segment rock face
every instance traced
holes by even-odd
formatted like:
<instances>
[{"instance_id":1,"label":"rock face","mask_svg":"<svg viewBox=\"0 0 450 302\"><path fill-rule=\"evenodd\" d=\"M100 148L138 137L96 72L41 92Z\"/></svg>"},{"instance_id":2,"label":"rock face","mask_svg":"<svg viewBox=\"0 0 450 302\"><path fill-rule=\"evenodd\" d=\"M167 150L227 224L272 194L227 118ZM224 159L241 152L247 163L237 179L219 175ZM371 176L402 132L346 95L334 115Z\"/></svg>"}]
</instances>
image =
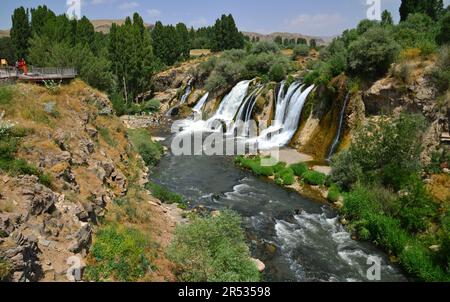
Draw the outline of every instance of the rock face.
<instances>
[{"instance_id":1,"label":"rock face","mask_svg":"<svg viewBox=\"0 0 450 302\"><path fill-rule=\"evenodd\" d=\"M427 72L433 66L431 65L424 69L417 71L413 80L410 84L405 84L394 78L390 77L386 77L376 82L364 93L362 97L365 108L366 116L373 116L387 114L398 114L402 112L421 114L428 120L429 126L425 133L422 144L424 148L422 155L422 161L426 164L431 162L431 154L436 151L440 144L440 138L443 132L449 131L449 108L441 108L437 101L437 91L433 84L427 76Z\"/></svg>"},{"instance_id":2,"label":"rock face","mask_svg":"<svg viewBox=\"0 0 450 302\"><path fill-rule=\"evenodd\" d=\"M106 96L90 88L81 82L76 81L64 88L65 92L64 99L56 101L54 106L63 117L53 121L54 127L30 122L26 123L27 128L35 129L25 139L16 157L23 159L37 167L51 178L51 187L42 183L38 177L25 175L12 177L0 171L0 264L8 268L8 273L0 278L9 281L67 281L66 273L69 268L68 259L76 256L82 263L92 243L92 234L98 223L98 218L105 215L107 206L116 198L123 196L128 191L128 180L126 175L128 156L128 143L122 123L118 118L112 116L112 107ZM20 90L32 95L41 95L45 98L45 89L38 86L18 84ZM14 116L7 118L14 121ZM32 101L26 100L32 106Z\"/></svg>"}]
</instances>

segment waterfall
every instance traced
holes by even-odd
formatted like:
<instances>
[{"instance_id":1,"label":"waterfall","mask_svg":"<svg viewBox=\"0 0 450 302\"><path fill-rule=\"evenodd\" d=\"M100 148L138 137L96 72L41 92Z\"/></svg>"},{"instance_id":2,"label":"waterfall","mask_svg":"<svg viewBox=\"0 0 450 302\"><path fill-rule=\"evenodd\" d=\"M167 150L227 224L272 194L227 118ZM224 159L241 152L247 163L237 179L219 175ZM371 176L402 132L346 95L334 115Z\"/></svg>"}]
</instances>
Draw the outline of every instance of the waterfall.
<instances>
[{"instance_id":1,"label":"waterfall","mask_svg":"<svg viewBox=\"0 0 450 302\"><path fill-rule=\"evenodd\" d=\"M345 98L343 106L341 110L337 134L329 151L327 159L330 162L331 158L336 150L341 139L344 123L345 112L350 96L349 92Z\"/></svg>"},{"instance_id":2,"label":"waterfall","mask_svg":"<svg viewBox=\"0 0 450 302\"><path fill-rule=\"evenodd\" d=\"M180 105L184 104L186 102L192 91L192 78L188 83L184 94L183 95L180 102Z\"/></svg>"},{"instance_id":3,"label":"waterfall","mask_svg":"<svg viewBox=\"0 0 450 302\"><path fill-rule=\"evenodd\" d=\"M314 89L314 85L312 85L303 91L300 89L293 89L294 91L291 97L286 100L287 104L281 104L285 109L285 115L280 127L276 132L274 130L268 131L263 132L258 139L259 149L270 149L276 147L281 147L287 145L291 140L298 128L298 124L300 119L303 107L305 103L306 99L310 93ZM272 133L271 137L268 136Z\"/></svg>"},{"instance_id":4,"label":"waterfall","mask_svg":"<svg viewBox=\"0 0 450 302\"><path fill-rule=\"evenodd\" d=\"M208 92L201 98L193 109L194 112L201 113L204 106L207 101L209 96L209 92Z\"/></svg>"},{"instance_id":5,"label":"waterfall","mask_svg":"<svg viewBox=\"0 0 450 302\"><path fill-rule=\"evenodd\" d=\"M301 84L297 82L295 82L291 85L290 86L286 94L284 96L284 82L282 82L282 86L280 89L282 93L279 93L278 95L274 124L276 126L280 128L283 123L286 112L287 106L288 106L293 95L297 90L300 86Z\"/></svg>"},{"instance_id":6,"label":"waterfall","mask_svg":"<svg viewBox=\"0 0 450 302\"><path fill-rule=\"evenodd\" d=\"M192 91L192 83L193 79L190 79L187 84L187 86L185 92L182 96L180 102L180 104L169 109L165 116L169 116L176 115L178 114L178 112L174 114L175 109L179 109L179 106L183 105L186 102Z\"/></svg>"}]
</instances>

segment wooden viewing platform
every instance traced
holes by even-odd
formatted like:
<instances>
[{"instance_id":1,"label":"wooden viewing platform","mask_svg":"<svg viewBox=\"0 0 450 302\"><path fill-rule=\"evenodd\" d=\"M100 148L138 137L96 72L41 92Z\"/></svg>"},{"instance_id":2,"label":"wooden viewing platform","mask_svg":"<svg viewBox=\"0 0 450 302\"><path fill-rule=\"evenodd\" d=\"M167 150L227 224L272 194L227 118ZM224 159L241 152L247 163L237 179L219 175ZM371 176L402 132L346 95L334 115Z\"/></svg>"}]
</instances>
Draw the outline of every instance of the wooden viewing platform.
<instances>
[{"instance_id":1,"label":"wooden viewing platform","mask_svg":"<svg viewBox=\"0 0 450 302\"><path fill-rule=\"evenodd\" d=\"M75 68L67 68L47 67L41 68L31 67L29 71L26 75L20 72L14 67L7 67L5 68L0 68L0 80L5 80L9 79L16 80L20 80L32 82L36 82L50 80L64 80L73 79L77 76L77 72Z\"/></svg>"}]
</instances>

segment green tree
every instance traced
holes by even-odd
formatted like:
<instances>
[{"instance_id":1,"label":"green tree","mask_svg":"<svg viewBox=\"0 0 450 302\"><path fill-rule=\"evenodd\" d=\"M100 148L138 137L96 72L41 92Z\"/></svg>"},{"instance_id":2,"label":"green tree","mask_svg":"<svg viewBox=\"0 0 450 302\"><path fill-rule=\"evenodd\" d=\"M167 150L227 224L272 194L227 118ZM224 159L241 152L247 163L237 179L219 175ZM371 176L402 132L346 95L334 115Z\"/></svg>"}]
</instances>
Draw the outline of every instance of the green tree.
<instances>
[{"instance_id":1,"label":"green tree","mask_svg":"<svg viewBox=\"0 0 450 302\"><path fill-rule=\"evenodd\" d=\"M311 39L310 41L310 45L311 49L317 49L317 41L315 39Z\"/></svg>"},{"instance_id":2,"label":"green tree","mask_svg":"<svg viewBox=\"0 0 450 302\"><path fill-rule=\"evenodd\" d=\"M31 35L31 30L29 20L29 12L23 6L14 10L12 17L12 26L10 34L15 51L16 58L23 58L27 56L28 52L28 45L29 47L28 41Z\"/></svg>"},{"instance_id":3,"label":"green tree","mask_svg":"<svg viewBox=\"0 0 450 302\"><path fill-rule=\"evenodd\" d=\"M94 27L90 21L89 20L89 19L84 16L77 22L76 33L76 41L77 43L86 44L90 46L94 43L95 36L95 32Z\"/></svg>"},{"instance_id":4,"label":"green tree","mask_svg":"<svg viewBox=\"0 0 450 302\"><path fill-rule=\"evenodd\" d=\"M307 40L304 38L298 38L296 44L297 42L297 46L298 45L302 44L307 45Z\"/></svg>"},{"instance_id":5,"label":"green tree","mask_svg":"<svg viewBox=\"0 0 450 302\"><path fill-rule=\"evenodd\" d=\"M45 24L48 20L56 17L56 16L53 11L52 11L45 5L43 6L38 6L37 8L31 9L31 30L33 34L35 34L39 35L42 33L42 29Z\"/></svg>"},{"instance_id":6,"label":"green tree","mask_svg":"<svg viewBox=\"0 0 450 302\"><path fill-rule=\"evenodd\" d=\"M382 18L381 23L383 26L389 26L394 24L393 19L391 14L388 10L384 10L382 14Z\"/></svg>"},{"instance_id":7,"label":"green tree","mask_svg":"<svg viewBox=\"0 0 450 302\"><path fill-rule=\"evenodd\" d=\"M274 42L280 45L284 44L283 43L283 38L280 36L276 36L274 40Z\"/></svg>"},{"instance_id":8,"label":"green tree","mask_svg":"<svg viewBox=\"0 0 450 302\"><path fill-rule=\"evenodd\" d=\"M190 42L189 33L185 24L183 23L178 23L176 26L176 30L179 37L180 44L181 48L181 56L186 59L189 58L190 54Z\"/></svg>"},{"instance_id":9,"label":"green tree","mask_svg":"<svg viewBox=\"0 0 450 302\"><path fill-rule=\"evenodd\" d=\"M402 0L402 2L399 10L400 12L401 21L405 21L409 14L416 13L422 13L426 14L436 21L442 14L444 10L443 0Z\"/></svg>"},{"instance_id":10,"label":"green tree","mask_svg":"<svg viewBox=\"0 0 450 302\"><path fill-rule=\"evenodd\" d=\"M0 57L5 59L7 60L9 64L14 64L15 60L15 52L14 47L12 41L10 37L2 37L4 38L0 38Z\"/></svg>"},{"instance_id":11,"label":"green tree","mask_svg":"<svg viewBox=\"0 0 450 302\"><path fill-rule=\"evenodd\" d=\"M213 27L213 32L211 44L213 51L219 51L233 49L242 49L245 43L244 34L240 33L231 14L229 15L222 15L220 19L218 19Z\"/></svg>"},{"instance_id":12,"label":"green tree","mask_svg":"<svg viewBox=\"0 0 450 302\"><path fill-rule=\"evenodd\" d=\"M354 74L363 76L367 78L373 78L377 76L385 74L394 60L398 52L399 48L398 44L393 39L390 34L386 29L380 27L376 27L369 30L355 41L350 44L348 52L349 56L349 67L352 73Z\"/></svg>"},{"instance_id":13,"label":"green tree","mask_svg":"<svg viewBox=\"0 0 450 302\"><path fill-rule=\"evenodd\" d=\"M441 45L450 43L450 12L449 10L440 21L440 27L439 32L437 36L437 43Z\"/></svg>"}]
</instances>

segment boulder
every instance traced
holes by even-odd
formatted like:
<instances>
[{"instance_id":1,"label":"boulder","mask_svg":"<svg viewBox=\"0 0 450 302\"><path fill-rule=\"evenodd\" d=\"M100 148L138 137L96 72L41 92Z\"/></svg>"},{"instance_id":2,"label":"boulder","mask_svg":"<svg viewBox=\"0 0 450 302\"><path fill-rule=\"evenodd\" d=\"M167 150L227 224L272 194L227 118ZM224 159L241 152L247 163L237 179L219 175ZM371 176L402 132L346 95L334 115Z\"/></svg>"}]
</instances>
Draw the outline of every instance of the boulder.
<instances>
[{"instance_id":1,"label":"boulder","mask_svg":"<svg viewBox=\"0 0 450 302\"><path fill-rule=\"evenodd\" d=\"M259 259L251 258L251 260L256 266L259 272L263 272L264 271L266 267L264 263L260 260Z\"/></svg>"}]
</instances>

